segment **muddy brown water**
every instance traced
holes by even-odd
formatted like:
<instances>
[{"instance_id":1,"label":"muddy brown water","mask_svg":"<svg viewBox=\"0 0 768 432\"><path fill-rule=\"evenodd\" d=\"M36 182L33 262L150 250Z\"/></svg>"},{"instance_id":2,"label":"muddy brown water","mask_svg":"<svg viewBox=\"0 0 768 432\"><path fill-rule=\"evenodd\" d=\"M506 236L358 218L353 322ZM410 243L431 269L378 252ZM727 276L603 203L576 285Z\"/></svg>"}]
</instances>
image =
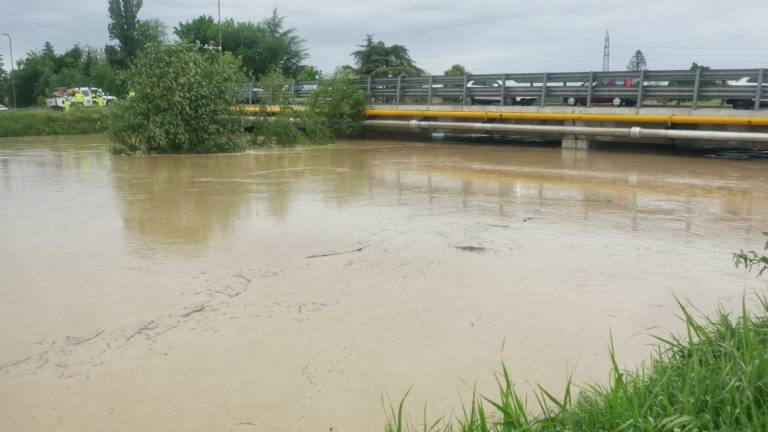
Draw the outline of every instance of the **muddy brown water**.
<instances>
[{"instance_id":1,"label":"muddy brown water","mask_svg":"<svg viewBox=\"0 0 768 432\"><path fill-rule=\"evenodd\" d=\"M102 136L85 137L7 139L0 141L0 431L249 431L253 430L334 431L381 430L384 420L380 397L387 393L395 400L412 386L409 407L416 423L425 402L433 416L450 415L475 384L483 393L493 391L493 374L504 360L523 390L537 382L558 392L570 371L578 382L606 379L609 366L606 353L611 333L623 365L636 366L650 353L649 328L678 329L674 296L692 301L703 311L738 308L743 294L767 289L766 282L733 267L730 253L741 248L759 248L768 223L768 163L627 152L576 152L557 149L385 141L350 141L328 146L254 151L240 155L112 157Z\"/></svg>"}]
</instances>

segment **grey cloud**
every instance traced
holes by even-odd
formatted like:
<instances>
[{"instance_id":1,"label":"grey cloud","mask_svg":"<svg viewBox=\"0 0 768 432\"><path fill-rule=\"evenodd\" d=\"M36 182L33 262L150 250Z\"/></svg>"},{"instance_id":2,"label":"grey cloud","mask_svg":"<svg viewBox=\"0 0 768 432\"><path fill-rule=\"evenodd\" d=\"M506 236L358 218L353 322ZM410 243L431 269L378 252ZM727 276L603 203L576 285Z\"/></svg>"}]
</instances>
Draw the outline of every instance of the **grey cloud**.
<instances>
[{"instance_id":1,"label":"grey cloud","mask_svg":"<svg viewBox=\"0 0 768 432\"><path fill-rule=\"evenodd\" d=\"M578 1L568 0L491 0L472 2L452 2L429 0L390 0L383 2L365 2L346 0L271 2L244 0L222 0L222 15L239 20L261 20L276 6L306 41L311 56L308 62L328 71L339 65L352 62L349 54L368 32L387 42L406 45L420 66L433 73L439 73L454 63L464 63L472 72L594 70L601 68L604 29L611 30L612 69L622 69L635 49L644 49L650 68L686 68L693 60L716 67L768 67L768 51L765 47L764 19L768 14L768 3L764 0L734 0L726 3L715 0ZM39 49L49 39L60 50L75 44L102 46L107 42L106 0L4 0L0 6L0 31L12 33L16 40L16 58L32 49ZM216 15L216 0L145 0L142 17L158 17L170 27L201 14ZM0 41L0 52L7 57L7 47Z\"/></svg>"}]
</instances>

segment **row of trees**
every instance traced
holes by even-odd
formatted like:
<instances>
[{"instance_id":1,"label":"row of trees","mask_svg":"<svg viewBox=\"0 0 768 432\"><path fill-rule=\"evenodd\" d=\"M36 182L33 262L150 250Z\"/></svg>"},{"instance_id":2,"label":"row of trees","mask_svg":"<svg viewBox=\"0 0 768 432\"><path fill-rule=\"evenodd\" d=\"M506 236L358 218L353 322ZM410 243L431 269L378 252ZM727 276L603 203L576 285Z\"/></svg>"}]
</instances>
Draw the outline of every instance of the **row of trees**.
<instances>
[{"instance_id":1,"label":"row of trees","mask_svg":"<svg viewBox=\"0 0 768 432\"><path fill-rule=\"evenodd\" d=\"M0 56L0 100L9 104L11 80L16 83L17 93L16 104L21 107L38 104L57 87L84 86L99 87L111 94L122 96L127 93L126 73L145 47L152 45L165 45L171 42L167 26L157 19L140 19L139 15L144 0L108 0L108 10L110 21L108 28L110 43L102 48L77 45L59 54L50 42L46 42L41 50L30 51L24 59L18 61L18 66L11 77L4 66ZM230 53L241 61L244 70L251 79L259 79L271 71L277 69L290 78L309 79L317 78L321 73L318 69L302 63L308 56L304 43L293 28L286 28L284 17L280 16L277 10L273 10L271 16L260 22L226 20L222 24L222 51ZM173 29L173 35L181 41L194 44L201 50L218 49L218 24L209 16L202 16L182 23Z\"/></svg>"}]
</instances>

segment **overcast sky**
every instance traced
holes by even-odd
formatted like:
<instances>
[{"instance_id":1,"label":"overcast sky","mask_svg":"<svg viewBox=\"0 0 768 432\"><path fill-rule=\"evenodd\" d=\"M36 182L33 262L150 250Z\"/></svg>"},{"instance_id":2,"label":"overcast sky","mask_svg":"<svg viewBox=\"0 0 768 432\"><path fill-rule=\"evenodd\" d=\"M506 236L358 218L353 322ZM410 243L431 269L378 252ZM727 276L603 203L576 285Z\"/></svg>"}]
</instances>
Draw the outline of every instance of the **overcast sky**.
<instances>
[{"instance_id":1,"label":"overcast sky","mask_svg":"<svg viewBox=\"0 0 768 432\"><path fill-rule=\"evenodd\" d=\"M601 70L605 29L611 30L611 70L623 70L635 49L643 49L650 69L686 68L694 61L719 68L736 67L742 68L768 67L767 0L636 0L632 1L526 0L451 1L443 0L389 0L378 2L365 2L358 0L222 0L222 18L258 21L268 16L272 7L279 7L280 12L305 40L311 57L306 62L327 71L351 61L349 54L368 32L389 44L398 43L407 46L419 66L434 74L440 73L454 63L462 63L473 73ZM57 50L64 50L76 43L101 47L107 43L107 0L0 0L0 31L13 35L15 58L23 57L29 50L39 50L46 40L51 41ZM159 18L171 28L179 23L202 14L216 15L216 0L145 0L140 18ZM0 54L9 59L7 38L1 37Z\"/></svg>"}]
</instances>

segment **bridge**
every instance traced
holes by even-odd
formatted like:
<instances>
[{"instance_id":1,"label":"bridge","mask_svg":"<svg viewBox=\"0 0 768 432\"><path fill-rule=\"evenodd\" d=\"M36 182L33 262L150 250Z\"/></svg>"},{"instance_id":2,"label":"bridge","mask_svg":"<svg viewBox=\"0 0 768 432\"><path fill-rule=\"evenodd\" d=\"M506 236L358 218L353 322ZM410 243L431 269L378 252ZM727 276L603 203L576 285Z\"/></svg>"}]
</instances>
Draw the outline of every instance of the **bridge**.
<instances>
[{"instance_id":1,"label":"bridge","mask_svg":"<svg viewBox=\"0 0 768 432\"><path fill-rule=\"evenodd\" d=\"M564 147L585 148L598 141L644 141L675 144L682 141L709 144L760 147L768 146L768 91L763 84L768 78L765 69L733 69L699 70L683 70L482 74L484 75L369 78L360 80L360 85L370 98L365 127L414 130L467 131L525 136L532 135L560 135ZM319 85L317 81L292 81L285 89L298 99L304 98ZM259 84L247 84L248 103L253 103L261 96Z\"/></svg>"}]
</instances>

